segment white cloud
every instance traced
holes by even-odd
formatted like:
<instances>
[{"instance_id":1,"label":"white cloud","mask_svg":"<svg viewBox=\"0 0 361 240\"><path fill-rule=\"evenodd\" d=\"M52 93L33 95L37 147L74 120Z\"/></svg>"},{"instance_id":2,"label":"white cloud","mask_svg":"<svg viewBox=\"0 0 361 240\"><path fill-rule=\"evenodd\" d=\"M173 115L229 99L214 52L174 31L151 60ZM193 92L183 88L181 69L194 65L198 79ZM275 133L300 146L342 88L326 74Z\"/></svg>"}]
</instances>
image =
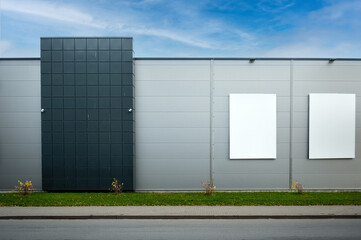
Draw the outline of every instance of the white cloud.
<instances>
[{"instance_id":1,"label":"white cloud","mask_svg":"<svg viewBox=\"0 0 361 240\"><path fill-rule=\"evenodd\" d=\"M213 48L208 42L187 37L188 34L181 33L178 31L170 29L148 28L143 26L148 24L144 22L133 22L122 19L125 22L116 21L108 22L108 21L98 17L96 22L92 14L78 10L72 6L62 5L40 1L28 1L18 0L16 1L5 1L2 7L2 10L19 14L23 14L32 16L34 20L41 18L58 21L60 23L68 23L74 26L79 25L95 28L100 28L106 31L111 31L113 35L116 32L145 35L161 37L166 38L196 47L207 48ZM153 2L153 0L140 2L143 4L149 4ZM114 19L120 19L117 15ZM117 22L115 24L111 22Z\"/></svg>"},{"instance_id":2,"label":"white cloud","mask_svg":"<svg viewBox=\"0 0 361 240\"><path fill-rule=\"evenodd\" d=\"M262 0L257 4L260 9L266 12L268 12L275 13L286 9L294 5L296 1L292 0Z\"/></svg>"},{"instance_id":3,"label":"white cloud","mask_svg":"<svg viewBox=\"0 0 361 240\"><path fill-rule=\"evenodd\" d=\"M310 17L316 19L326 19L336 21L346 17L346 19L355 18L360 19L361 5L361 1L343 1L336 3L317 10L310 13Z\"/></svg>"},{"instance_id":4,"label":"white cloud","mask_svg":"<svg viewBox=\"0 0 361 240\"><path fill-rule=\"evenodd\" d=\"M39 53L37 49L29 48L25 48L16 45L10 41L6 40L0 40L0 57L32 57L39 56Z\"/></svg>"},{"instance_id":5,"label":"white cloud","mask_svg":"<svg viewBox=\"0 0 361 240\"><path fill-rule=\"evenodd\" d=\"M276 12L280 20L275 21L267 20L268 25L259 21L259 27L253 26L246 22L233 22L225 17L209 17L208 8L203 2L187 8L187 2L180 1L152 0L121 2L114 2L114 9L106 9L97 4L81 7L80 2L69 4L63 2L36 0L32 1L26 0L3 0L2 8L6 15L12 17L13 25L20 24L29 24L30 31L21 25L14 33L20 35L26 32L28 37L34 37L33 41L36 42L38 37L46 35L105 36L125 35L132 36L136 39L143 39L136 48L144 50L140 54L145 56L151 51L143 46L151 46L153 41L161 42L164 47L154 50L159 56L172 55L169 46L175 51L189 55L199 53L203 55L230 56L245 56L245 54L255 56L292 57L356 57L361 54L358 40L361 34L358 30L351 31L347 28L357 28L361 23L361 1L331 1L327 6L309 14L305 13L292 15L290 20L289 11L282 11L296 4L294 0L261 0L257 6L272 15ZM7 56L11 55L11 51L17 51L15 47L10 47L8 43L2 41L1 54ZM272 30L277 24L291 26L283 30ZM228 8L235 9L239 8L238 1L234 0ZM252 9L246 6L247 11L254 11L253 14L259 14L259 9ZM287 22L282 21L287 15ZM24 21L16 21L22 18Z\"/></svg>"},{"instance_id":6,"label":"white cloud","mask_svg":"<svg viewBox=\"0 0 361 240\"><path fill-rule=\"evenodd\" d=\"M361 36L360 28L361 22L361 1L329 1L327 5L317 10L315 10L305 15L297 15L287 20L292 23L292 28L284 31L280 31L273 34L267 39L273 44L263 50L262 56L273 57L326 57L337 58L348 57L359 58L361 53L361 45L359 40Z\"/></svg>"},{"instance_id":7,"label":"white cloud","mask_svg":"<svg viewBox=\"0 0 361 240\"><path fill-rule=\"evenodd\" d=\"M358 51L354 51L355 47L359 48L361 47L354 44L356 43L350 43L346 42L338 43L332 46L328 46L321 43L309 42L305 41L303 42L296 42L280 46L266 51L261 54L265 57L300 57L300 58L304 57L327 58L335 58L352 57L356 58L360 56Z\"/></svg>"},{"instance_id":8,"label":"white cloud","mask_svg":"<svg viewBox=\"0 0 361 240\"><path fill-rule=\"evenodd\" d=\"M75 6L67 4L61 4L37 0L33 1L18 0L14 1L6 0L2 7L3 10L18 15L26 15L31 17L28 21L40 22L42 24L62 27L62 24L71 24L66 28L61 29L71 33L75 31L85 35L87 32L93 35L100 32L107 35L122 34L151 36L167 39L194 47L208 49L220 49L229 48L229 45L225 46L213 36L216 35L233 34L233 37L238 38L236 42L238 45L240 41L248 41L253 37L249 34L241 30L229 28L226 23L205 17L199 13L197 7L193 8L187 8L184 3L168 3L168 10L183 20L170 24L161 24L167 22L165 18L160 22L149 22L145 13L133 6L153 4L158 4L161 0L147 0L123 5L120 11L115 14L111 11L101 9L97 12L89 13L91 9L83 10L79 10ZM189 17L183 17L184 13ZM184 10L188 11L179 11L180 8Z\"/></svg>"},{"instance_id":9,"label":"white cloud","mask_svg":"<svg viewBox=\"0 0 361 240\"><path fill-rule=\"evenodd\" d=\"M83 12L73 7L61 5L58 4L39 1L30 1L18 0L14 1L8 0L1 3L3 3L1 7L3 11L13 12L13 13L30 15L34 17L45 18L45 19L58 21L66 23L83 25L96 28L102 28L107 27L103 24L100 24L96 21L94 19L92 15Z\"/></svg>"},{"instance_id":10,"label":"white cloud","mask_svg":"<svg viewBox=\"0 0 361 240\"><path fill-rule=\"evenodd\" d=\"M194 39L187 37L183 36L187 34L185 33L181 34L174 31L170 31L161 29L149 28L142 28L134 27L136 28L130 27L132 28L123 27L125 28L120 28L122 29L133 34L137 34L153 36L162 37L166 38L193 46L204 48L215 48L209 42L196 39Z\"/></svg>"}]
</instances>

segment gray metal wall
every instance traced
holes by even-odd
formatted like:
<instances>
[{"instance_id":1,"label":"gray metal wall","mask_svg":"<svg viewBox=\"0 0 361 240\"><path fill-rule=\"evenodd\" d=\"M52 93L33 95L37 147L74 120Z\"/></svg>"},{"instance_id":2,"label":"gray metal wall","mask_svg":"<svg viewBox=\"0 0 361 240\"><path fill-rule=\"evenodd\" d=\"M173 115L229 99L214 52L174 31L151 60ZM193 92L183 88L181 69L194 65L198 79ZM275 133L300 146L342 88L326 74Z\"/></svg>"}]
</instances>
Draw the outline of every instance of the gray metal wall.
<instances>
[{"instance_id":1,"label":"gray metal wall","mask_svg":"<svg viewBox=\"0 0 361 240\"><path fill-rule=\"evenodd\" d=\"M199 190L201 182L209 180L210 138L210 61L149 61L135 61L135 92L136 158L136 190Z\"/></svg>"},{"instance_id":2,"label":"gray metal wall","mask_svg":"<svg viewBox=\"0 0 361 240\"><path fill-rule=\"evenodd\" d=\"M42 189L41 174L41 131L40 108L40 60L34 60L17 61L13 60L7 61L1 60L0 63L0 190L12 190L19 180L32 180L33 184L36 189Z\"/></svg>"},{"instance_id":3,"label":"gray metal wall","mask_svg":"<svg viewBox=\"0 0 361 240\"><path fill-rule=\"evenodd\" d=\"M309 60L256 60L253 64L246 60L193 60L139 59L135 61L136 107L136 170L136 190L192 190L201 189L200 182L211 179L210 168L211 165L215 184L219 190L261 189L288 189L290 182L301 181L307 188L320 189L361 189L361 156L358 147L361 142L360 134L361 120L360 116L361 102L361 61L337 61L330 63L326 60L321 61ZM332 160L308 160L308 97L308 93L357 93L357 109L356 158L348 160L344 159ZM229 160L229 129L228 97L230 93L277 93L277 160Z\"/></svg>"},{"instance_id":4,"label":"gray metal wall","mask_svg":"<svg viewBox=\"0 0 361 240\"><path fill-rule=\"evenodd\" d=\"M326 61L293 61L293 72L294 84L293 88L294 96L294 132L293 171L293 177L294 181L301 181L309 188L328 188L335 189L348 188L352 189L357 188L361 188L361 154L360 150L361 140L361 61L336 61L330 64ZM308 93L356 93L356 159L308 160Z\"/></svg>"},{"instance_id":5,"label":"gray metal wall","mask_svg":"<svg viewBox=\"0 0 361 240\"><path fill-rule=\"evenodd\" d=\"M289 61L255 61L253 64L248 61L219 61L215 60L214 63L214 136L214 181L218 189L226 190L249 189L253 189L288 188L289 170L289 156L290 98L290 70ZM229 160L229 93L273 93L277 94L277 159L273 160Z\"/></svg>"},{"instance_id":6,"label":"gray metal wall","mask_svg":"<svg viewBox=\"0 0 361 240\"><path fill-rule=\"evenodd\" d=\"M136 190L201 190L200 182L210 180L211 153L211 129L214 137L214 158L212 162L215 184L219 190L258 189L287 189L289 185L289 177L292 176L292 181L302 181L307 188L320 189L361 189L361 154L359 148L361 141L361 61L336 61L331 64L326 61L302 60L262 61L256 60L253 64L246 61L222 60L135 60L136 169ZM10 61L0 60L0 189L12 189L18 179L32 179L36 188L41 189L40 100L40 61ZM228 97L228 93L277 93L277 129L278 155L276 160L228 160ZM357 93L356 144L356 159L320 160L308 160L308 93ZM211 112L211 93L213 93L213 107ZM292 135L293 142L289 143ZM294 110L291 115L290 108Z\"/></svg>"}]
</instances>

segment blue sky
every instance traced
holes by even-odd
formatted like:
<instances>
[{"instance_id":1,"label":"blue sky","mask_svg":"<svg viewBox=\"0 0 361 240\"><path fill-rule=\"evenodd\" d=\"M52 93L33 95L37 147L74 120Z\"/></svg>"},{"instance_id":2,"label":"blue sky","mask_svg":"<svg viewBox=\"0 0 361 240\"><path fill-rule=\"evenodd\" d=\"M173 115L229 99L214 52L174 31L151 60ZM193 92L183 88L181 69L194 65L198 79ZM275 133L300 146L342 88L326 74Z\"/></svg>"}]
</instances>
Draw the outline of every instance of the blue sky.
<instances>
[{"instance_id":1,"label":"blue sky","mask_svg":"<svg viewBox=\"0 0 361 240\"><path fill-rule=\"evenodd\" d=\"M361 57L361 0L218 0L186 0L182 1L162 0L18 0L0 0L1 27L0 50L0 57L39 57L39 38L57 36L132 36L134 40L135 57Z\"/></svg>"}]
</instances>

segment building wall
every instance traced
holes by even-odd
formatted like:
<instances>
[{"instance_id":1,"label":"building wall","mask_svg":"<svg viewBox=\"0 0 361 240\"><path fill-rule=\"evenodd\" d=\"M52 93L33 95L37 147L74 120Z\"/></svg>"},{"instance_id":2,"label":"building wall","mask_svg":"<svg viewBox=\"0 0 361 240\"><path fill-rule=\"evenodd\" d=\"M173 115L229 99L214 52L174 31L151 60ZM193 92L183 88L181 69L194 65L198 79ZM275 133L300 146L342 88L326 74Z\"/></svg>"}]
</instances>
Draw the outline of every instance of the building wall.
<instances>
[{"instance_id":1,"label":"building wall","mask_svg":"<svg viewBox=\"0 0 361 240\"><path fill-rule=\"evenodd\" d=\"M345 61L337 60L331 64L327 61L275 60L249 62L245 60L145 60L135 59L135 121L136 133L135 186L136 190L200 190L202 181L210 180L210 166L213 165L214 181L218 190L263 189L288 189L290 181L301 181L307 188L318 189L361 189L361 154L359 148L361 141L361 61ZM41 188L40 83L40 61L10 61L0 60L0 189L12 189L18 179L32 179L36 188ZM277 93L277 160L229 160L228 145L229 132L228 127L228 93ZM356 93L356 159L308 160L308 93ZM211 163L211 129L214 137L214 158ZM211 96L213 96L213 106L211 110ZM293 142L289 143L292 135Z\"/></svg>"},{"instance_id":2,"label":"building wall","mask_svg":"<svg viewBox=\"0 0 361 240\"><path fill-rule=\"evenodd\" d=\"M41 172L41 130L40 107L40 61L34 60L17 61L13 60L8 61L0 60L0 190L13 190L18 180L32 180L33 184L36 189L42 189Z\"/></svg>"},{"instance_id":3,"label":"building wall","mask_svg":"<svg viewBox=\"0 0 361 240\"><path fill-rule=\"evenodd\" d=\"M293 73L294 83L293 87L294 95L294 139L293 143L294 147L293 156L293 177L294 181L301 181L308 188L322 189L327 188L337 189L348 188L352 189L357 188L361 188L361 99L361 61L334 61L331 65L326 61L293 61ZM355 159L334 159L308 160L308 93L351 93L356 94L356 155Z\"/></svg>"},{"instance_id":4,"label":"building wall","mask_svg":"<svg viewBox=\"0 0 361 240\"><path fill-rule=\"evenodd\" d=\"M138 190L194 190L201 189L200 183L210 179L211 151L210 124L212 119L214 140L212 165L215 185L221 190L254 189L277 189L288 188L289 182L289 159L290 93L290 61L258 61L254 63L243 61L205 60L201 61L187 60L183 61L169 60L135 60L136 105L136 128L137 164L136 185ZM229 93L277 93L277 114L278 124L277 129L278 157L274 160L229 160ZM213 108L212 115L210 110L211 102L211 93L213 97Z\"/></svg>"},{"instance_id":5,"label":"building wall","mask_svg":"<svg viewBox=\"0 0 361 240\"><path fill-rule=\"evenodd\" d=\"M152 60L140 59L135 61L136 97L137 171L136 180L138 190L189 190L200 189L200 182L210 179L210 166L212 165L214 182L218 190L263 189L288 189L292 181L301 181L308 189L360 189L361 185L360 132L361 120L360 116L361 102L360 92L361 86L361 61L337 61L330 63L326 60L319 61L311 60L256 60L253 64L246 60ZM308 93L357 93L356 144L356 159L308 160ZM229 93L277 93L277 160L229 160L229 124ZM202 163L198 160L190 163L188 159L196 159L201 155ZM211 147L211 130L213 134L213 151ZM203 135L197 133L202 128ZM174 130L181 126L182 130ZM184 144L183 139L189 143ZM211 101L213 106L211 111Z\"/></svg>"},{"instance_id":6,"label":"building wall","mask_svg":"<svg viewBox=\"0 0 361 240\"><path fill-rule=\"evenodd\" d=\"M214 60L214 133L214 181L218 189L226 190L249 189L277 189L288 188L289 182L289 148L290 106L290 61L255 61L253 64L248 61L230 61ZM229 160L229 93L264 93L277 94L277 159L237 160Z\"/></svg>"},{"instance_id":7,"label":"building wall","mask_svg":"<svg viewBox=\"0 0 361 240\"><path fill-rule=\"evenodd\" d=\"M132 110L134 99L133 70L133 50L132 38L41 38L41 96L42 108L46 110L42 114L42 150L43 190L108 190L114 178L124 183L123 190L134 190L133 169L134 115Z\"/></svg>"},{"instance_id":8,"label":"building wall","mask_svg":"<svg viewBox=\"0 0 361 240\"><path fill-rule=\"evenodd\" d=\"M168 61L136 60L135 65L135 99L136 151L136 190L198 190L201 186L201 182L209 180L210 152L210 61Z\"/></svg>"}]
</instances>

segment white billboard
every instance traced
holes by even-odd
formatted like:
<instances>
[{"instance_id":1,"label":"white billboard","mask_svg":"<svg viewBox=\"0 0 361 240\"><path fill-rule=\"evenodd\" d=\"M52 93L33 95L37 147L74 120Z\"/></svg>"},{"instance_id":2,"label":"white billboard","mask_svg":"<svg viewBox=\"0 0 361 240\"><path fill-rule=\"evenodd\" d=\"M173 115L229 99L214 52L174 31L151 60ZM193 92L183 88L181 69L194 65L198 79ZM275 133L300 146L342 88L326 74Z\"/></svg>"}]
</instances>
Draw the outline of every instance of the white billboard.
<instances>
[{"instance_id":1,"label":"white billboard","mask_svg":"<svg viewBox=\"0 0 361 240\"><path fill-rule=\"evenodd\" d=\"M355 158L355 138L356 98L355 94L309 94L309 159L330 159L351 158Z\"/></svg>"},{"instance_id":2,"label":"white billboard","mask_svg":"<svg viewBox=\"0 0 361 240\"><path fill-rule=\"evenodd\" d=\"M229 119L230 123L229 127L230 135L230 159L275 159L277 156L277 144L276 107L276 94L229 94Z\"/></svg>"}]
</instances>

